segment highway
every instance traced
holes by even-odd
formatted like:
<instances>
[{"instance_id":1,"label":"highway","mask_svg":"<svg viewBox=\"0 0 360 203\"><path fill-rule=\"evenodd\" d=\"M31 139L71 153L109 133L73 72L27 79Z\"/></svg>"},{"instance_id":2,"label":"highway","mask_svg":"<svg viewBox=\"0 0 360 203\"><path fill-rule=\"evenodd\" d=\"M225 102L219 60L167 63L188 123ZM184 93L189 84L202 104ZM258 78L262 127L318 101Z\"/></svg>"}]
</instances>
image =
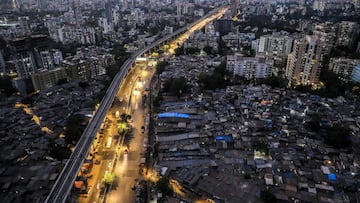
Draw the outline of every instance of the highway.
<instances>
[{"instance_id":1,"label":"highway","mask_svg":"<svg viewBox=\"0 0 360 203\"><path fill-rule=\"evenodd\" d=\"M69 193L73 187L73 184L89 151L100 127L118 92L121 84L124 79L133 66L134 61L145 53L152 50L161 44L170 40L173 38L186 32L188 34L182 35L185 39L194 31L204 26L211 21L217 18L220 18L227 9L227 7L222 7L215 9L205 16L194 23L182 28L171 34L136 52L132 57L125 61L117 75L114 78L100 104L98 109L84 131L74 150L57 179L45 201L47 203L65 203Z\"/></svg>"}]
</instances>

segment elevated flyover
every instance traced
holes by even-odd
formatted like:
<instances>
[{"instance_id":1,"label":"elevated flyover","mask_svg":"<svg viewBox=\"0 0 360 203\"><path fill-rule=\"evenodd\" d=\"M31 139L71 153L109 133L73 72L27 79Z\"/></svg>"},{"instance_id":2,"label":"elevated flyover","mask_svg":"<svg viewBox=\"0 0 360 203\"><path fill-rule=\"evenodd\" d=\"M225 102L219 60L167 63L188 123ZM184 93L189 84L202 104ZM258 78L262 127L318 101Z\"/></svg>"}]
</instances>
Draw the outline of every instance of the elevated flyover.
<instances>
[{"instance_id":1,"label":"elevated flyover","mask_svg":"<svg viewBox=\"0 0 360 203\"><path fill-rule=\"evenodd\" d=\"M139 50L130 58L124 62L119 71L114 78L101 101L98 109L92 118L84 131L75 148L61 172L47 197L45 201L47 203L64 203L73 187L73 184L82 165L90 149L98 131L105 117L113 102L123 80L127 75L133 66L137 58L148 52L154 51L160 48L165 43L172 41L176 38L188 32L190 33L205 26L208 23L222 16L227 9L227 5L213 10L199 20L180 29L167 36L162 38L147 46Z\"/></svg>"}]
</instances>

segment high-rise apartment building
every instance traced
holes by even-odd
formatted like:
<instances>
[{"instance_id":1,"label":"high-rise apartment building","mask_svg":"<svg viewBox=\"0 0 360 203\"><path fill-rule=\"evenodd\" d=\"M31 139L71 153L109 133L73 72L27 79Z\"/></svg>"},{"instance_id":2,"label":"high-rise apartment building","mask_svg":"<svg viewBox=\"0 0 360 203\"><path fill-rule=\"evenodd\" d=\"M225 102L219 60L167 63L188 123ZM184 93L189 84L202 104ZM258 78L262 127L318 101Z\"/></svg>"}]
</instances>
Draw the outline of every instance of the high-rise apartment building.
<instances>
[{"instance_id":1,"label":"high-rise apartment building","mask_svg":"<svg viewBox=\"0 0 360 203\"><path fill-rule=\"evenodd\" d=\"M269 52L274 55L279 56L286 56L291 52L292 48L293 38L279 33L274 33L271 35L267 35L261 36L259 41L258 52L261 53Z\"/></svg>"},{"instance_id":2,"label":"high-rise apartment building","mask_svg":"<svg viewBox=\"0 0 360 203\"><path fill-rule=\"evenodd\" d=\"M31 77L35 92L36 91L41 91L41 90L55 86L58 82L59 80L67 78L66 72L65 68L55 68L57 69L49 70L42 70L38 72L31 75Z\"/></svg>"},{"instance_id":3,"label":"high-rise apartment building","mask_svg":"<svg viewBox=\"0 0 360 203\"><path fill-rule=\"evenodd\" d=\"M322 48L320 40L313 36L306 36L301 38L294 40L293 50L288 56L286 70L285 74L287 78L292 84L297 85L301 84L306 85L316 84L319 79L321 68L320 70L321 48Z\"/></svg>"},{"instance_id":4,"label":"high-rise apartment building","mask_svg":"<svg viewBox=\"0 0 360 203\"><path fill-rule=\"evenodd\" d=\"M186 14L192 15L194 11L194 4L188 2L183 0L177 0L177 17L179 18L183 16L184 15L188 15Z\"/></svg>"},{"instance_id":5,"label":"high-rise apartment building","mask_svg":"<svg viewBox=\"0 0 360 203\"><path fill-rule=\"evenodd\" d=\"M345 81L350 81L353 74L353 71L358 64L360 64L360 60L344 58L331 58L330 61L329 66L329 70L330 70L336 74L337 74L339 78Z\"/></svg>"},{"instance_id":6,"label":"high-rise apartment building","mask_svg":"<svg viewBox=\"0 0 360 203\"><path fill-rule=\"evenodd\" d=\"M44 35L33 35L29 37L18 38L11 41L11 46L15 53L13 57L18 76L21 79L29 79L31 75L38 71L43 69L48 70L54 69L56 65L60 63L62 59L62 53L58 50L51 50L49 46L49 40L48 36Z\"/></svg>"},{"instance_id":7,"label":"high-rise apartment building","mask_svg":"<svg viewBox=\"0 0 360 203\"><path fill-rule=\"evenodd\" d=\"M270 77L272 74L273 61L271 60L267 60L264 54L259 54L254 57L243 57L243 56L239 54L234 54L236 55L231 55L227 56L227 69L235 75L243 76L247 79L258 79Z\"/></svg>"},{"instance_id":8,"label":"high-rise apartment building","mask_svg":"<svg viewBox=\"0 0 360 203\"><path fill-rule=\"evenodd\" d=\"M331 50L335 45L336 37L336 26L332 23L328 22L324 22L326 23L323 23L315 25L314 30L314 34L322 43L322 58L327 55L330 54Z\"/></svg>"},{"instance_id":9,"label":"high-rise apartment building","mask_svg":"<svg viewBox=\"0 0 360 203\"><path fill-rule=\"evenodd\" d=\"M107 20L108 23L112 23L113 21L112 13L112 9L113 5L112 5L111 1L108 0L105 4L105 16Z\"/></svg>"},{"instance_id":10,"label":"high-rise apartment building","mask_svg":"<svg viewBox=\"0 0 360 203\"><path fill-rule=\"evenodd\" d=\"M341 46L346 46L348 47L353 45L354 41L355 38L359 31L358 25L356 22L344 21L338 24L338 29L336 45Z\"/></svg>"},{"instance_id":11,"label":"high-rise apartment building","mask_svg":"<svg viewBox=\"0 0 360 203\"><path fill-rule=\"evenodd\" d=\"M177 0L177 8L176 6L177 10L177 18L180 18L182 14L182 1L181 0Z\"/></svg>"},{"instance_id":12,"label":"high-rise apartment building","mask_svg":"<svg viewBox=\"0 0 360 203\"><path fill-rule=\"evenodd\" d=\"M39 50L35 52L35 55L38 59L38 67L40 67L42 69L46 69L50 70L55 68L54 60L52 52L48 49L44 50Z\"/></svg>"},{"instance_id":13,"label":"high-rise apartment building","mask_svg":"<svg viewBox=\"0 0 360 203\"><path fill-rule=\"evenodd\" d=\"M27 38L18 38L11 41L11 45L12 45L14 52L15 50L14 59L15 65L18 76L20 79L24 79L29 78L31 74L35 72L37 68L34 54L30 48L29 49L29 44Z\"/></svg>"}]
</instances>

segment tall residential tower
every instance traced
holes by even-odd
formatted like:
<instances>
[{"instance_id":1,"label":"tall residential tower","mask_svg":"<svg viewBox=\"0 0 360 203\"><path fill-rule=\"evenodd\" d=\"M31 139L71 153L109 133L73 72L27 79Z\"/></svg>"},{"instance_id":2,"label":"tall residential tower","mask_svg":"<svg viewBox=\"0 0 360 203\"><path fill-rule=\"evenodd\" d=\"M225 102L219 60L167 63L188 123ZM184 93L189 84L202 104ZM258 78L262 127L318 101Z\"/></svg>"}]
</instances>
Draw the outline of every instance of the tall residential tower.
<instances>
[{"instance_id":1,"label":"tall residential tower","mask_svg":"<svg viewBox=\"0 0 360 203\"><path fill-rule=\"evenodd\" d=\"M301 38L294 40L293 50L288 56L286 71L286 75L287 79L289 79L292 84L297 85L310 85L315 84L319 81L320 71L321 47L322 49L321 42L314 36L306 36Z\"/></svg>"}]
</instances>

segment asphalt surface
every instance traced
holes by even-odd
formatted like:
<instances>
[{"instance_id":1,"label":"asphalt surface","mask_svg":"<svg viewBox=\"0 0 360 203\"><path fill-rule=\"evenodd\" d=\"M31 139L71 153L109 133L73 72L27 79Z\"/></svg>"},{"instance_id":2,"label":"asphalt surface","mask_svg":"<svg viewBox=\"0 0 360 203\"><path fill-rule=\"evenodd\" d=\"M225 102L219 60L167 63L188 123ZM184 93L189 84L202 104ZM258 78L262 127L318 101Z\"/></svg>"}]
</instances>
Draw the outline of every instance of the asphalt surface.
<instances>
[{"instance_id":1,"label":"asphalt surface","mask_svg":"<svg viewBox=\"0 0 360 203\"><path fill-rule=\"evenodd\" d=\"M135 191L131 189L136 184L140 177L139 172L139 166L140 160L145 154L143 142L146 133L142 133L141 126L144 126L145 112L142 101L142 96L145 92L144 89L148 87L154 68L147 68L142 65L137 65L134 69L126 78L122 84L116 98L118 101L115 102L106 116L108 121L102 136L97 143L97 153L94 160L101 160L99 165L94 164L91 172L92 176L88 181L89 189L88 194L79 196L78 201L82 203L105 202L109 203L113 202L130 203L135 202ZM127 132L125 136L113 136L117 134L116 116L116 111L119 111L119 114L126 113L132 115L132 129ZM102 180L105 173L111 171L115 174L115 180L108 194L102 188ZM112 144L110 148L106 148L107 140L112 136ZM124 153L127 148L128 154Z\"/></svg>"},{"instance_id":2,"label":"asphalt surface","mask_svg":"<svg viewBox=\"0 0 360 203\"><path fill-rule=\"evenodd\" d=\"M105 202L110 203L132 203L136 200L134 187L140 178L139 169L140 159L145 156L145 151L143 141L147 134L142 132L141 128L144 124L148 109L144 109L142 101L142 95L145 94L145 88L148 88L151 78L155 71L155 67L149 67L142 65L136 65L123 81L117 94L112 106L105 116L109 121L107 127L104 131L102 138L97 139L100 141L94 141L97 145L95 159L100 160L100 164L94 165L91 172L92 176L88 181L89 189L87 195L79 195L78 202L83 203ZM132 115L132 128L124 137L120 136L115 136L117 133L116 111L119 111L119 114L126 113ZM216 15L216 17L206 19L193 27L186 33L178 38L175 42L181 43L194 31L201 28L214 19L222 15ZM115 180L111 187L107 192L102 189L102 180L106 172L113 172L115 175ZM112 143L110 147L105 146L110 136L112 139ZM129 153L124 153L126 148ZM170 47L173 49L173 42Z\"/></svg>"}]
</instances>

